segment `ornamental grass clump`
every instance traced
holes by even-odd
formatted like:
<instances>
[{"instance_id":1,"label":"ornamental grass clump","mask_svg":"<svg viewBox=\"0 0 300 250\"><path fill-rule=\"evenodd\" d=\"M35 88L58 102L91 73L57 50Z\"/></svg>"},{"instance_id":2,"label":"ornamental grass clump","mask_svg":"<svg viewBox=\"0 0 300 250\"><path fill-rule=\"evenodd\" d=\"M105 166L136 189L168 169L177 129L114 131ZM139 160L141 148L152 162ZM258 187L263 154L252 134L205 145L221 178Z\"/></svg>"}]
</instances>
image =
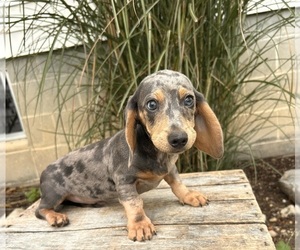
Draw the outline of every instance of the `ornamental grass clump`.
<instances>
[{"instance_id":1,"label":"ornamental grass clump","mask_svg":"<svg viewBox=\"0 0 300 250\"><path fill-rule=\"evenodd\" d=\"M213 1L209 0L165 1L161 0L121 1L100 0L64 1L36 1L36 8L24 16L8 18L9 28L25 23L24 38L21 47L31 51L32 57L43 50L45 42L49 43L49 50L43 69L42 76L39 80L38 93L35 99L37 112L43 93L50 89L57 93L54 107L58 113L56 134L63 134L70 150L111 135L123 127L123 110L128 98L146 75L162 69L170 69L180 71L189 77L197 90L203 93L221 123L224 133L225 153L223 158L217 161L194 149L182 155L177 166L181 172L225 169L234 167L237 157L256 158L252 152L253 136L264 131L265 135L278 128L272 120L276 107L282 104L292 108L294 100L293 83L288 74L278 74L278 70L282 65L274 66L274 62L266 57L268 52L278 48L280 41L274 39L284 27L292 25L295 17L294 9L288 9L283 16L281 11L273 11L260 16L254 23L247 22L246 13L257 5L248 0L242 1L235 0ZM78 95L82 95L84 102L78 109L74 107L68 118L64 117L63 107L68 103L75 102ZM268 71L263 77L257 78L253 77L263 66ZM28 44L26 37L32 36L36 31L39 35L39 39ZM292 71L294 57L279 61L286 65L290 65ZM50 83L46 81L46 77L50 72L55 74L55 80ZM268 36L268 42L259 47L259 42ZM26 84L27 75L21 80ZM24 9L28 3L22 1ZM67 72L68 77L61 77Z\"/></svg>"}]
</instances>

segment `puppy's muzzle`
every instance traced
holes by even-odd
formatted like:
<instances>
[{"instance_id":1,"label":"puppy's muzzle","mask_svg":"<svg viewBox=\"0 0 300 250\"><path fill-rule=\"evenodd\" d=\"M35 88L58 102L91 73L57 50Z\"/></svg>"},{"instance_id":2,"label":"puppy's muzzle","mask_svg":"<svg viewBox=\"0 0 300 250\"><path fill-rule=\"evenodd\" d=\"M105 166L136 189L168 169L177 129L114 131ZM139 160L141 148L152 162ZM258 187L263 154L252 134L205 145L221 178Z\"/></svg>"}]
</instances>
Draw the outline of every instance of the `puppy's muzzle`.
<instances>
[{"instance_id":1,"label":"puppy's muzzle","mask_svg":"<svg viewBox=\"0 0 300 250\"><path fill-rule=\"evenodd\" d=\"M184 148L188 141L188 136L186 132L182 131L178 132L174 132L168 135L168 141L169 143L174 149L179 150Z\"/></svg>"}]
</instances>

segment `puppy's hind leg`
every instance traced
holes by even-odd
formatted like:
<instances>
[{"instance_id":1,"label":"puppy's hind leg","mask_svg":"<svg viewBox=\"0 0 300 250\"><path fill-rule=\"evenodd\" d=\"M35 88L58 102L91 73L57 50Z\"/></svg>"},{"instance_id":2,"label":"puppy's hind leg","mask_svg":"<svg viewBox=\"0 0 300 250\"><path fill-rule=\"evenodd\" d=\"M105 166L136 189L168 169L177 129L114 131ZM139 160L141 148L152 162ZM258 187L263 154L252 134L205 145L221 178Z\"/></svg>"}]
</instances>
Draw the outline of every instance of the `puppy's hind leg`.
<instances>
[{"instance_id":1,"label":"puppy's hind leg","mask_svg":"<svg viewBox=\"0 0 300 250\"><path fill-rule=\"evenodd\" d=\"M40 203L38 207L35 212L36 217L40 219L45 219L51 226L56 227L60 227L65 226L69 224L69 220L67 216L66 215L61 213L57 213L55 210L64 200L65 197L56 193L53 188L45 190L44 191L41 185L42 193L42 195Z\"/></svg>"}]
</instances>

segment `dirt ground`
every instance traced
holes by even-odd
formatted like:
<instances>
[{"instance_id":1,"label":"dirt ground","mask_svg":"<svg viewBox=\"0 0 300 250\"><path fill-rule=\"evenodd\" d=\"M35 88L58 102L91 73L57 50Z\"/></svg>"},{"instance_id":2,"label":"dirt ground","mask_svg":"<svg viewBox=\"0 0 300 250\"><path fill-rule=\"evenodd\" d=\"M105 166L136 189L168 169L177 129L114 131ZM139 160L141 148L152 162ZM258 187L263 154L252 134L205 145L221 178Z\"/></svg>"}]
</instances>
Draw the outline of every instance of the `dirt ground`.
<instances>
[{"instance_id":1,"label":"dirt ground","mask_svg":"<svg viewBox=\"0 0 300 250\"><path fill-rule=\"evenodd\" d=\"M293 203L288 198L279 188L278 181L283 173L287 170L295 168L295 156L289 157L271 158L263 160L268 164L262 163L257 164L256 169L256 176L255 174L254 167L245 168L244 170L250 182L259 205L262 211L262 213L266 215L266 223L269 230L274 232L278 235L273 238L275 244L282 240L286 243L293 249L295 249L295 216L291 216L287 218L282 218L280 212L284 208ZM18 187L14 188L6 188L6 216L14 209L20 207L26 208L31 204L26 197L25 193L31 190L32 187L21 188ZM275 168L278 171L274 171Z\"/></svg>"},{"instance_id":2,"label":"dirt ground","mask_svg":"<svg viewBox=\"0 0 300 250\"><path fill-rule=\"evenodd\" d=\"M282 218L280 211L284 208L292 204L293 204L285 194L279 188L278 182L282 174L287 170L295 168L295 156L290 157L274 158L264 159L267 164L259 163L256 168L257 172L256 178L255 176L253 167L246 168L244 170L250 182L255 195L263 214L266 214L266 224L269 230L274 232L278 235L272 238L275 244L282 240L293 249L295 249L295 216L290 216L287 218ZM279 173L273 170L276 169Z\"/></svg>"}]
</instances>

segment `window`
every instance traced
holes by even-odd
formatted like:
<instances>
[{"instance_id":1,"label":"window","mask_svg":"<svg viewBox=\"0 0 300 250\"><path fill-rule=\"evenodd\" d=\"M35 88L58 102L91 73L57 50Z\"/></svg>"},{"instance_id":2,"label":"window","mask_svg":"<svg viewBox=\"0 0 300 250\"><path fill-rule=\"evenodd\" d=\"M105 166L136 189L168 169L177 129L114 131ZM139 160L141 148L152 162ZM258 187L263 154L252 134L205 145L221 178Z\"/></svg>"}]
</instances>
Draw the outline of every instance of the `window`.
<instances>
[{"instance_id":1,"label":"window","mask_svg":"<svg viewBox=\"0 0 300 250\"><path fill-rule=\"evenodd\" d=\"M22 122L18 108L16 104L15 97L12 91L10 81L8 75L4 75L6 76L0 75L0 82L1 90L0 103L3 103L5 108L5 113L1 112L1 128L5 127L5 137L6 140L11 140L25 138L25 135ZM5 104L4 102L4 98L5 100ZM5 116L5 120L4 117L2 117L3 116ZM3 123L5 123L5 126L4 125Z\"/></svg>"}]
</instances>

